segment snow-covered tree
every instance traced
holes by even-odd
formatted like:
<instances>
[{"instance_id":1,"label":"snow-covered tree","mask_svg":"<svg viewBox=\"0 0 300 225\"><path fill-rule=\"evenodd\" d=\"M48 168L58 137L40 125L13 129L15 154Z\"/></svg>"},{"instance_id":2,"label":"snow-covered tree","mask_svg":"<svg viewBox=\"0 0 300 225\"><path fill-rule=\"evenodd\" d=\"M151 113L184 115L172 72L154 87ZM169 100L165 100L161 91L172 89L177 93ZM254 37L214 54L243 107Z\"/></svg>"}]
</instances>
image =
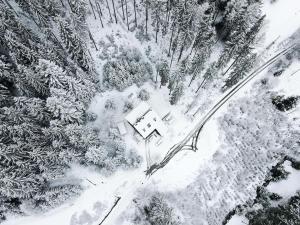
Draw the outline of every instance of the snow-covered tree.
<instances>
[{"instance_id":1,"label":"snow-covered tree","mask_svg":"<svg viewBox=\"0 0 300 225\"><path fill-rule=\"evenodd\" d=\"M170 102L172 105L177 104L184 92L184 87L183 83L178 83L172 91L171 94L170 98Z\"/></svg>"},{"instance_id":2,"label":"snow-covered tree","mask_svg":"<svg viewBox=\"0 0 300 225\"><path fill-rule=\"evenodd\" d=\"M157 75L159 75L161 84L161 86L165 86L168 82L169 81L170 71L169 66L167 62L168 61L162 60L157 66ZM157 78L156 79L157 81Z\"/></svg>"}]
</instances>

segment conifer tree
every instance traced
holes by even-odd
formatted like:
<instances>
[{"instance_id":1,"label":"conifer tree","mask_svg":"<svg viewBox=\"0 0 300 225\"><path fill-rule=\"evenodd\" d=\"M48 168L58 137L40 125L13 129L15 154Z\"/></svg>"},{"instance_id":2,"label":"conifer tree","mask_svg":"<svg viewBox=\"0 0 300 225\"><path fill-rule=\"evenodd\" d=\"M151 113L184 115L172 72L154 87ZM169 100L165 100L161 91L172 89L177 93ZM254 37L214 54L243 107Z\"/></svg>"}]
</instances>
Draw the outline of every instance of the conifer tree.
<instances>
[{"instance_id":1,"label":"conifer tree","mask_svg":"<svg viewBox=\"0 0 300 225\"><path fill-rule=\"evenodd\" d=\"M163 61L163 62L159 64L157 69L158 71L158 75L160 76L161 80L161 86L165 86L168 83L169 79L170 70L167 62L165 61Z\"/></svg>"},{"instance_id":2,"label":"conifer tree","mask_svg":"<svg viewBox=\"0 0 300 225\"><path fill-rule=\"evenodd\" d=\"M184 87L183 83L178 83L174 89L173 89L171 93L170 100L171 105L173 105L177 104L184 92Z\"/></svg>"}]
</instances>

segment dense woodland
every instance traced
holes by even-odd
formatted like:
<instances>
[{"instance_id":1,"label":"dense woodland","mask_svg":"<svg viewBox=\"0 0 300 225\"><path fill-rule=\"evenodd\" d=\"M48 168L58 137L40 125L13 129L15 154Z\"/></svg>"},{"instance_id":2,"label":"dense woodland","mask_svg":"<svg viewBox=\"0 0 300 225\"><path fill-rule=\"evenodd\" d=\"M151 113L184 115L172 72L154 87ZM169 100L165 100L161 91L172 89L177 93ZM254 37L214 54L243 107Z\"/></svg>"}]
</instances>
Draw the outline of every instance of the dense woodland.
<instances>
[{"instance_id":1,"label":"dense woodland","mask_svg":"<svg viewBox=\"0 0 300 225\"><path fill-rule=\"evenodd\" d=\"M261 11L262 0L108 0L0 0L0 163L0 220L5 220L7 213L25 214L29 211L39 212L59 205L71 197L80 193L82 189L78 181L53 185L53 181L63 178L71 164L77 164L96 167L107 174L119 168L136 167L140 162L140 157L127 148L123 140L116 132L108 131L105 136L99 135L99 131L88 124L97 118L87 110L96 92L114 89L121 91L134 84L140 85L147 81L160 82L160 86L167 86L170 93L170 104L177 104L186 89L197 83L197 92L216 79L221 79L219 90L224 91L236 84L253 68L259 57L254 48L261 39L265 17ZM139 50L130 48L118 49L115 57L108 58L103 56L104 65L100 75L95 66L95 61L90 50L100 50L106 44L96 43L89 27L88 18L93 18L104 27L123 22L141 43L153 42L157 43L165 41L161 59L147 61ZM173 210L154 196L143 213L143 218L151 224L158 224L150 211L157 210L156 203L171 215ZM140 98L148 99L149 95L145 89L141 94ZM171 223L161 222L159 224L178 224L178 220ZM149 56L150 50L144 54Z\"/></svg>"}]
</instances>

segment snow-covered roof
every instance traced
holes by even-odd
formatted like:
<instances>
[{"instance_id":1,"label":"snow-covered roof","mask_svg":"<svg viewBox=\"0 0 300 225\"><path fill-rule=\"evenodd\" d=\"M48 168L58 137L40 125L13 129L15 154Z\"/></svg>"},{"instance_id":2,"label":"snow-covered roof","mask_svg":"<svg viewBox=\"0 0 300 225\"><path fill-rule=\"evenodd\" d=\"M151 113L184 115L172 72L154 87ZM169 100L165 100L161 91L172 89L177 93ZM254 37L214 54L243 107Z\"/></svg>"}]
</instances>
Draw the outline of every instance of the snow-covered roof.
<instances>
[{"instance_id":1,"label":"snow-covered roof","mask_svg":"<svg viewBox=\"0 0 300 225\"><path fill-rule=\"evenodd\" d=\"M166 129L161 119L155 111L145 102L142 102L128 114L125 119L139 132L143 138L147 138L152 132L156 130L161 136L165 133Z\"/></svg>"}]
</instances>

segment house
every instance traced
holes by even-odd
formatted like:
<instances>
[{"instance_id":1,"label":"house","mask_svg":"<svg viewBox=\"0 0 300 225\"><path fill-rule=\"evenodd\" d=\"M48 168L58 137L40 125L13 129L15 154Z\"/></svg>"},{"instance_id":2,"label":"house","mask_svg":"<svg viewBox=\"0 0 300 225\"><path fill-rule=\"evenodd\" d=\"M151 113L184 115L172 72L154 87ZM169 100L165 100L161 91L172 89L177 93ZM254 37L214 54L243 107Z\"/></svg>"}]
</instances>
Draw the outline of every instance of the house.
<instances>
[{"instance_id":1,"label":"house","mask_svg":"<svg viewBox=\"0 0 300 225\"><path fill-rule=\"evenodd\" d=\"M162 136L166 133L166 128L163 122L156 112L145 102L141 102L138 106L131 111L125 118L132 127L145 139L149 138L153 133L156 133Z\"/></svg>"}]
</instances>

